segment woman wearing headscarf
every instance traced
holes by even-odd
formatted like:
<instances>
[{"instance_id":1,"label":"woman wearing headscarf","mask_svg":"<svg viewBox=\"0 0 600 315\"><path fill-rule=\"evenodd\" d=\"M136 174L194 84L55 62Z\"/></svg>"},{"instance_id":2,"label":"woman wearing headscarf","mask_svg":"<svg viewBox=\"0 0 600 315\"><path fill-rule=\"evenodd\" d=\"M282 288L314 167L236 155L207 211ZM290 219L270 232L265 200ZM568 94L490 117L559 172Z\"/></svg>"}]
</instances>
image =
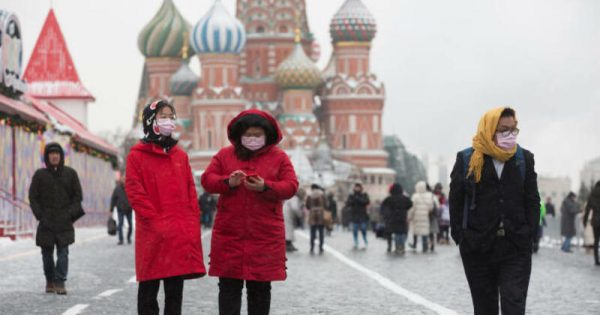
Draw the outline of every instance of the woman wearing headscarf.
<instances>
[{"instance_id":1,"label":"woman wearing headscarf","mask_svg":"<svg viewBox=\"0 0 600 315\"><path fill-rule=\"evenodd\" d=\"M142 112L144 137L139 143L133 146L127 160L127 174L125 188L130 203L136 214L135 244L136 262L136 275L139 283L138 292L138 314L158 314L159 310L157 295L162 279L165 293L165 314L181 314L183 287L183 280L202 277L205 273L200 235L200 210L197 203L197 195L187 154L177 146L177 142L172 136L175 126L175 108L166 101L160 100L147 105Z\"/></svg>"},{"instance_id":2,"label":"woman wearing headscarf","mask_svg":"<svg viewBox=\"0 0 600 315\"><path fill-rule=\"evenodd\" d=\"M228 137L232 145L222 148L213 158L201 178L202 185L208 192L220 194L212 236L209 276L219 277L219 314L240 314L242 290L245 282L248 299L248 313L254 315L270 313L271 281L282 281L286 279L285 253L286 249L284 220L282 210L283 201L293 197L299 188L294 169L286 153L276 145L282 140L281 131L275 119L267 113L259 110L251 109L242 112L228 124Z\"/></svg>"}]
</instances>

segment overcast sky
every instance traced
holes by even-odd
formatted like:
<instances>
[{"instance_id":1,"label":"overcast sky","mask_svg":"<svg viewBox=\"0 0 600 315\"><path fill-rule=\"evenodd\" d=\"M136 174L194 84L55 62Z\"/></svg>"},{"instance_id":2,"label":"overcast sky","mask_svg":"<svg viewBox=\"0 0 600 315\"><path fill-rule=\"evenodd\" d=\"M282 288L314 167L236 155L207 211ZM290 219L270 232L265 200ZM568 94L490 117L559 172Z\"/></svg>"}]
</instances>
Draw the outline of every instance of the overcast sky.
<instances>
[{"instance_id":1,"label":"overcast sky","mask_svg":"<svg viewBox=\"0 0 600 315\"><path fill-rule=\"evenodd\" d=\"M537 173L554 176L571 176L576 186L583 163L600 155L600 1L590 0L363 0L378 21L378 32L372 49L372 69L386 85L387 97L383 123L385 133L399 135L409 149L421 156L426 153L432 159L441 156L451 164L457 151L469 145L480 115L488 109L500 105L512 105L517 111L521 132L518 142L535 153ZM106 0L100 1L54 0L54 8L82 82L97 97L90 109L90 128L95 131L130 127L144 60L137 47L137 34L161 6L162 0ZM17 13L21 23L24 39L24 59L28 60L50 6L51 0L0 0L0 8ZM319 64L323 67L331 52L328 26L331 18L345 0L307 0L310 27L321 45L323 53ZM195 24L213 4L212 0L173 0L190 24ZM222 0L233 14L235 0ZM198 62L193 62L194 70L198 72Z\"/></svg>"}]
</instances>

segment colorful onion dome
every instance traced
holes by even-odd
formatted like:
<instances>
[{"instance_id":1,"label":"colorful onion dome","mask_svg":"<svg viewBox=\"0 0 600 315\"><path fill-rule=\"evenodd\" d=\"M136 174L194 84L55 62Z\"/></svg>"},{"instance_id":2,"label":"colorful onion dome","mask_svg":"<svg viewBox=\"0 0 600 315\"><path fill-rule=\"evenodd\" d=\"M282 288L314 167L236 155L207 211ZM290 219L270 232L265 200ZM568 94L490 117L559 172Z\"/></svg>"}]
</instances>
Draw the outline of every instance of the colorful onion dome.
<instances>
[{"instance_id":1,"label":"colorful onion dome","mask_svg":"<svg viewBox=\"0 0 600 315\"><path fill-rule=\"evenodd\" d=\"M139 35L138 40L138 46L142 54L146 57L179 57L184 43L184 38L190 34L191 26L182 16L175 6L172 0L165 0L159 10L149 23L145 26Z\"/></svg>"},{"instance_id":2,"label":"colorful onion dome","mask_svg":"<svg viewBox=\"0 0 600 315\"><path fill-rule=\"evenodd\" d=\"M306 54L301 44L298 41L293 51L278 67L275 74L275 81L282 89L313 89L319 86L322 82L322 78L320 70L310 58Z\"/></svg>"},{"instance_id":3,"label":"colorful onion dome","mask_svg":"<svg viewBox=\"0 0 600 315\"><path fill-rule=\"evenodd\" d=\"M220 0L216 0L213 6L205 16L201 18L195 26L190 36L190 43L195 52L200 54L215 53L219 54L226 53L238 54L243 50L246 40L246 33L243 25L238 19L230 15Z\"/></svg>"},{"instance_id":4,"label":"colorful onion dome","mask_svg":"<svg viewBox=\"0 0 600 315\"><path fill-rule=\"evenodd\" d=\"M340 9L334 16L330 24L330 32L333 42L353 41L354 42L369 42L375 37L376 31L376 23L373 16L362 2L361 0L347 0Z\"/></svg>"},{"instance_id":5,"label":"colorful onion dome","mask_svg":"<svg viewBox=\"0 0 600 315\"><path fill-rule=\"evenodd\" d=\"M192 71L186 62L183 62L181 66L170 79L170 86L171 94L178 96L187 96L191 95L194 89L197 85L200 78Z\"/></svg>"}]
</instances>

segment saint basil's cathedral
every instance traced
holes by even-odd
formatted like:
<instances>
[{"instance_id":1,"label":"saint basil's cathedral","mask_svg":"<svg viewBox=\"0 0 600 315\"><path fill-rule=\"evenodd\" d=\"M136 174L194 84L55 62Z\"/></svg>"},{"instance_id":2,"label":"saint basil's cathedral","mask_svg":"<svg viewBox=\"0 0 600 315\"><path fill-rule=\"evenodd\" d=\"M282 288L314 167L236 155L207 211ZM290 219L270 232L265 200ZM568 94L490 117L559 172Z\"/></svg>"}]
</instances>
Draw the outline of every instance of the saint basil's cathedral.
<instances>
[{"instance_id":1,"label":"saint basil's cathedral","mask_svg":"<svg viewBox=\"0 0 600 315\"><path fill-rule=\"evenodd\" d=\"M143 106L158 97L169 98L176 107L180 145L187 150L195 174L200 174L220 148L229 145L226 127L229 121L245 108L256 108L264 110L276 117L284 133L284 139L280 145L291 157L300 180L307 184L316 182L328 187L343 182L361 181L369 193L377 199L387 195L387 187L394 181L395 171L388 167L388 153L384 150L381 119L385 101L385 87L370 70L370 49L376 33L375 20L361 0L346 0L330 22L333 52L325 69L319 69L316 64L320 54L320 47L310 30L306 12L306 0L237 0L236 17L229 13L220 0L216 0L210 10L193 25L184 19L171 0L164 0L158 12L139 34L138 46L145 59L134 123L135 130L142 130L139 119ZM189 59L198 56L200 63L200 78L188 67Z\"/></svg>"}]
</instances>

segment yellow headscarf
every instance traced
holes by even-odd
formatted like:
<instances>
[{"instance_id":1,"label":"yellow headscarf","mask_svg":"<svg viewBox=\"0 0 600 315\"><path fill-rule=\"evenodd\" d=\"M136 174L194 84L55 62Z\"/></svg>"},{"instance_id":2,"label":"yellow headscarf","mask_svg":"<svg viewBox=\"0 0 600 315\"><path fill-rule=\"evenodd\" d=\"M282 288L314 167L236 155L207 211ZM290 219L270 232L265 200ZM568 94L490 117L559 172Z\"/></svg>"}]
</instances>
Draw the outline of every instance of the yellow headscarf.
<instances>
[{"instance_id":1,"label":"yellow headscarf","mask_svg":"<svg viewBox=\"0 0 600 315\"><path fill-rule=\"evenodd\" d=\"M474 150L470 160L467 176L474 175L475 182L479 182L481 179L484 162L484 155L488 155L499 161L505 162L512 158L516 152L516 147L509 151L506 151L498 147L493 140L501 114L506 107L499 107L486 112L480 120L476 134L473 138L472 146Z\"/></svg>"}]
</instances>

